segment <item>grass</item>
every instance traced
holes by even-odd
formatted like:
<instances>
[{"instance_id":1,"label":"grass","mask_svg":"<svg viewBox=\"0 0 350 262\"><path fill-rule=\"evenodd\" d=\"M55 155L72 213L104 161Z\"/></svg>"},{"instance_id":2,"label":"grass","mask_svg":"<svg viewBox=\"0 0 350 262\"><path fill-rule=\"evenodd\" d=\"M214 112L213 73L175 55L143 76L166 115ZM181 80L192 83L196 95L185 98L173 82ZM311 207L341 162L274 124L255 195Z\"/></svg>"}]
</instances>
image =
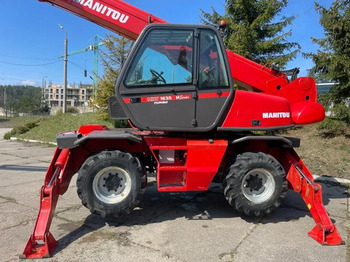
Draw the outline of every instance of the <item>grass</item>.
<instances>
[{"instance_id":1,"label":"grass","mask_svg":"<svg viewBox=\"0 0 350 262\"><path fill-rule=\"evenodd\" d=\"M45 117L29 118L33 121L39 121L37 126L31 129L27 132L23 134L17 135L15 136L22 139L31 139L43 141L48 142L56 142L56 137L59 133L63 132L68 131L78 130L81 125L92 124L103 124L109 127L113 127L113 125L109 122L97 119L96 114L92 113L86 113L82 114L75 114L77 115L69 114L60 114L53 116ZM11 123L14 127L18 126L17 124L24 122L28 123L29 119L23 120L14 119L10 119L6 124L9 128ZM1 122L0 127L4 127Z\"/></svg>"},{"instance_id":2,"label":"grass","mask_svg":"<svg viewBox=\"0 0 350 262\"><path fill-rule=\"evenodd\" d=\"M301 146L295 149L312 174L319 175L325 175L342 178L350 179L350 132L346 135L325 138L320 135L316 129L317 125L311 125L298 129L290 130L287 135L299 138L301 139Z\"/></svg>"},{"instance_id":3,"label":"grass","mask_svg":"<svg viewBox=\"0 0 350 262\"><path fill-rule=\"evenodd\" d=\"M13 128L19 126L23 126L28 123L31 122L38 120L47 118L49 116L23 116L6 118L1 116L0 119L0 128Z\"/></svg>"},{"instance_id":4,"label":"grass","mask_svg":"<svg viewBox=\"0 0 350 262\"><path fill-rule=\"evenodd\" d=\"M316 129L317 125L312 125L301 128L293 129L282 135L301 138L301 146L295 149L313 175L325 175L342 178L350 179L350 132L346 135L341 136L324 138L320 134ZM68 114L45 117L19 117L7 119L0 118L0 127L11 127L22 126L32 121L39 121L37 126L31 129L27 132L16 137L24 139L32 139L50 142L56 142L56 136L60 133L65 131L78 130L81 125L90 124L104 124L110 127L114 127L111 123L97 119L96 114L92 113L87 113L75 115Z\"/></svg>"}]
</instances>

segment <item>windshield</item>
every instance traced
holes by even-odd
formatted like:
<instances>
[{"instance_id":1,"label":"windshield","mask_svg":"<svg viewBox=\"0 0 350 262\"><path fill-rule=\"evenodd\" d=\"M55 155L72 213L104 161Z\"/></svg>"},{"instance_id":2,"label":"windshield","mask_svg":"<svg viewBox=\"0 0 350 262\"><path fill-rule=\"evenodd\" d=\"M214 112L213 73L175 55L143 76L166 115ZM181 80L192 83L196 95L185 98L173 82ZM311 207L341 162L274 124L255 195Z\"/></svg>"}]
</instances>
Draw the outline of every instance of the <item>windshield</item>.
<instances>
[{"instance_id":1,"label":"windshield","mask_svg":"<svg viewBox=\"0 0 350 262\"><path fill-rule=\"evenodd\" d=\"M130 87L168 85L177 85L192 84L193 65L193 30L154 29L147 35L134 58L126 77L125 86Z\"/></svg>"}]
</instances>

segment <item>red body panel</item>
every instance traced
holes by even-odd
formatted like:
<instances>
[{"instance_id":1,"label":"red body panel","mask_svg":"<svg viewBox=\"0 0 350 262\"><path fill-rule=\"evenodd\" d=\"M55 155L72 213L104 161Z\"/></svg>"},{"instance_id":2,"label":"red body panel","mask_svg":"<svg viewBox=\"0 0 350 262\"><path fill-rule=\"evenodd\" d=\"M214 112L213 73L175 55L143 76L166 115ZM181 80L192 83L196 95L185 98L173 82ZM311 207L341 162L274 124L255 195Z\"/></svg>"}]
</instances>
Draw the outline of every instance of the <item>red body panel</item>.
<instances>
[{"instance_id":1,"label":"red body panel","mask_svg":"<svg viewBox=\"0 0 350 262\"><path fill-rule=\"evenodd\" d=\"M322 106L317 101L317 91L314 79L307 77L301 77L289 82L285 74L275 71L270 68L263 66L230 51L226 50L230 64L232 77L236 83L247 88L257 92L258 96L251 93L245 95L246 104L251 107L250 111L257 110L256 114L262 113L262 110L266 112L273 112L278 113L281 107L281 103L274 103L279 100L261 96L261 92L278 97L284 97L289 104L290 109L288 110L291 116L292 124L297 125L303 125L315 123L322 121L325 116L325 112ZM239 100L236 98L230 111L232 114L226 118L223 127L242 127L242 123L234 121L230 121L236 110L241 111L236 114L244 114L247 118L256 113L247 114L247 108L241 103L242 95L240 91L236 91L239 97ZM261 127L275 127L282 126L287 121L263 121ZM246 123L243 127L249 127L250 123ZM254 120L260 118L249 118L248 120ZM247 121L246 119L241 121Z\"/></svg>"},{"instance_id":2,"label":"red body panel","mask_svg":"<svg viewBox=\"0 0 350 262\"><path fill-rule=\"evenodd\" d=\"M314 102L301 102L292 105L292 119L294 124L299 125L303 125L315 123L323 121L325 117L325 111L322 105L318 103Z\"/></svg>"},{"instance_id":3,"label":"red body panel","mask_svg":"<svg viewBox=\"0 0 350 262\"><path fill-rule=\"evenodd\" d=\"M83 134L81 135L86 135L92 132L93 131L97 131L97 130L101 131L108 130L108 127L104 125L100 125L96 124L95 125L91 124L93 125L84 125L79 128L78 133Z\"/></svg>"},{"instance_id":4,"label":"red body panel","mask_svg":"<svg viewBox=\"0 0 350 262\"><path fill-rule=\"evenodd\" d=\"M228 142L225 140L214 140L210 141L206 140L187 140L188 150L188 179L187 184L189 190L207 190L212 181L214 177L217 173L227 148Z\"/></svg>"},{"instance_id":5,"label":"red body panel","mask_svg":"<svg viewBox=\"0 0 350 262\"><path fill-rule=\"evenodd\" d=\"M172 138L162 137L144 137L144 139L156 160L157 162L157 186L159 191L200 191L207 190L214 177L217 173L227 147L227 140L210 140L204 139L200 140L196 139Z\"/></svg>"},{"instance_id":6,"label":"red body panel","mask_svg":"<svg viewBox=\"0 0 350 262\"><path fill-rule=\"evenodd\" d=\"M293 125L290 107L289 103L285 98L259 93L237 90L235 96L233 103L222 125L223 128L252 129L256 128L281 127L285 127Z\"/></svg>"},{"instance_id":7,"label":"red body panel","mask_svg":"<svg viewBox=\"0 0 350 262\"><path fill-rule=\"evenodd\" d=\"M273 95L280 96L287 98L290 104L292 105L299 102L303 101L310 102L317 102L317 92L316 85L314 79L307 77L300 77L286 85L277 87L276 85L269 85L269 88L265 90L265 92Z\"/></svg>"},{"instance_id":8,"label":"red body panel","mask_svg":"<svg viewBox=\"0 0 350 262\"><path fill-rule=\"evenodd\" d=\"M310 101L303 101L291 104L286 98L280 96L236 90L233 103L221 127L229 129L248 129L252 130L256 129L281 128L290 127L293 125L303 125L315 123L322 121L325 116L325 111L322 105L316 102Z\"/></svg>"}]
</instances>

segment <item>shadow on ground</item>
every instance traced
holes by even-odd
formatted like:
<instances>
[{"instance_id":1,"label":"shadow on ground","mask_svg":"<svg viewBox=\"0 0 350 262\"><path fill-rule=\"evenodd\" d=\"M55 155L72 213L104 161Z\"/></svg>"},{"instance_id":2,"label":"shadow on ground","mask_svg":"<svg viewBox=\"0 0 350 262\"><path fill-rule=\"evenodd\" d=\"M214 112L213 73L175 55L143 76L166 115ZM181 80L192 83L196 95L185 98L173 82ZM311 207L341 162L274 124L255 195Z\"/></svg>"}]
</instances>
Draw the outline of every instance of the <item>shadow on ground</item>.
<instances>
[{"instance_id":1,"label":"shadow on ground","mask_svg":"<svg viewBox=\"0 0 350 262\"><path fill-rule=\"evenodd\" d=\"M20 171L37 172L46 172L47 168L48 167L32 166L14 165L0 165L0 170L15 171Z\"/></svg>"},{"instance_id":2,"label":"shadow on ground","mask_svg":"<svg viewBox=\"0 0 350 262\"><path fill-rule=\"evenodd\" d=\"M227 202L222 192L222 187L217 185L212 187L206 192L175 193L175 194L158 192L155 185L153 185L147 188L144 199L136 209L129 214L121 217L109 218L103 218L94 214L90 214L80 226L73 228L71 226L72 231L60 239L58 247L54 253L57 253L64 249L72 243L78 240L84 236L100 229L107 225L111 227L118 227L122 226L131 227L137 225L144 225L152 223L160 223L183 217L189 220L209 220L221 218L225 218L230 219L239 217L247 222L256 224L260 223L264 224L294 221L306 216L312 217L301 196L293 191L289 190L284 203L273 213L267 216L260 218L254 218L243 216L234 211ZM336 187L322 183L324 204L327 205L331 198L346 198L348 188L339 186ZM125 232L119 232L122 239Z\"/></svg>"}]
</instances>

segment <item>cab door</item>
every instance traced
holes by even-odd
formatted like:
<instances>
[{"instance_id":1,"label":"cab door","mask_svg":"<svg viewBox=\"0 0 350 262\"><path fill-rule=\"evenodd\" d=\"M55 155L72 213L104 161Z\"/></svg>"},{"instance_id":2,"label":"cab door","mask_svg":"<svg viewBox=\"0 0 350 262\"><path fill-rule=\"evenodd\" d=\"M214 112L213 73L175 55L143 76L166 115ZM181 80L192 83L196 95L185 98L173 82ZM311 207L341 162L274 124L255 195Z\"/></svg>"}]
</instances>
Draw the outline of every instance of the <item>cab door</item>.
<instances>
[{"instance_id":1,"label":"cab door","mask_svg":"<svg viewBox=\"0 0 350 262\"><path fill-rule=\"evenodd\" d=\"M221 120L229 102L233 96L233 91L230 90L230 78L228 74L228 64L224 47L220 36L219 36L217 31L211 28L201 28L199 34L198 65L197 69L198 75L197 91L198 95L196 102L196 122L198 128L209 130L216 127Z\"/></svg>"}]
</instances>

